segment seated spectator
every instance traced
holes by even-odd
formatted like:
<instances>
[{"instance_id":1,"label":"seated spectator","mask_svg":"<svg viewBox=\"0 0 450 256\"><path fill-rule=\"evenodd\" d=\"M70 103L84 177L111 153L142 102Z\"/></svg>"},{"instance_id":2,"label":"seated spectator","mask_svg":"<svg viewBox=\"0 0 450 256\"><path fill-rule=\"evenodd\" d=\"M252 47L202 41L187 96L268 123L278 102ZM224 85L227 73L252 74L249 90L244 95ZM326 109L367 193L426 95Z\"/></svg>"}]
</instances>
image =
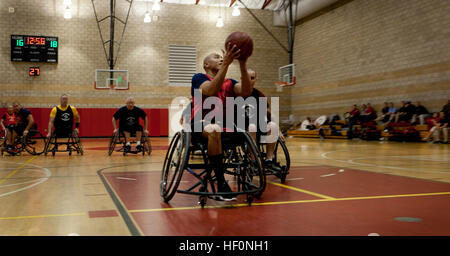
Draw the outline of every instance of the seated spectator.
<instances>
[{"instance_id":1,"label":"seated spectator","mask_svg":"<svg viewBox=\"0 0 450 256\"><path fill-rule=\"evenodd\" d=\"M415 110L416 110L411 120L412 124L417 124L417 118L419 119L420 125L423 125L425 123L425 119L431 116L430 115L430 114L426 108L422 105L421 104L419 101L414 104L416 108Z\"/></svg>"},{"instance_id":2,"label":"seated spectator","mask_svg":"<svg viewBox=\"0 0 450 256\"><path fill-rule=\"evenodd\" d=\"M354 104L352 110L348 113L350 114L349 119L349 120L351 123L355 123L360 120L360 114L361 114L359 109L358 109L356 104Z\"/></svg>"},{"instance_id":3,"label":"seated spectator","mask_svg":"<svg viewBox=\"0 0 450 256\"><path fill-rule=\"evenodd\" d=\"M440 119L439 114L439 112L434 112L432 115L432 117L427 119L426 122L427 122L429 131L427 136L422 140L426 141L429 141L434 132L436 128L435 126L439 124Z\"/></svg>"},{"instance_id":4,"label":"seated spectator","mask_svg":"<svg viewBox=\"0 0 450 256\"><path fill-rule=\"evenodd\" d=\"M368 103L367 106L364 103L363 105L363 109L361 112L361 122L364 123L371 122L369 121L375 120L376 116L376 112L373 107L372 107L370 103Z\"/></svg>"},{"instance_id":5,"label":"seated spectator","mask_svg":"<svg viewBox=\"0 0 450 256\"><path fill-rule=\"evenodd\" d=\"M449 99L447 104L443 106L442 110L440 111L443 112L444 112L444 113L446 117L446 118L450 118L450 99Z\"/></svg>"},{"instance_id":6,"label":"seated spectator","mask_svg":"<svg viewBox=\"0 0 450 256\"><path fill-rule=\"evenodd\" d=\"M352 109L349 113L348 121L349 131L349 135L348 133L349 138L352 138L353 134L353 126L359 122L360 120L360 113L359 109L358 109L356 104L354 104Z\"/></svg>"},{"instance_id":7,"label":"seated spectator","mask_svg":"<svg viewBox=\"0 0 450 256\"><path fill-rule=\"evenodd\" d=\"M382 114L383 115L380 115L377 119L376 117L375 121L385 123L388 121L390 116L388 115L389 111L389 104L390 103L386 102L385 101L383 109L381 110Z\"/></svg>"},{"instance_id":8,"label":"seated spectator","mask_svg":"<svg viewBox=\"0 0 450 256\"><path fill-rule=\"evenodd\" d=\"M445 117L445 113L444 112L440 112L440 119L438 123L437 122L434 128L435 128L432 134L434 138L433 144L434 143L439 143L440 141L441 133L443 137L443 142L441 143L448 144L448 128L449 120Z\"/></svg>"},{"instance_id":9,"label":"seated spectator","mask_svg":"<svg viewBox=\"0 0 450 256\"><path fill-rule=\"evenodd\" d=\"M416 111L416 110L415 106L412 105L410 101L406 101L402 108L400 108L395 118L395 122L403 121L406 122L411 122L413 116Z\"/></svg>"},{"instance_id":10,"label":"seated spectator","mask_svg":"<svg viewBox=\"0 0 450 256\"><path fill-rule=\"evenodd\" d=\"M302 123L300 129L301 130L315 130L316 128L314 124L312 122L310 117L307 117Z\"/></svg>"},{"instance_id":11,"label":"seated spectator","mask_svg":"<svg viewBox=\"0 0 450 256\"><path fill-rule=\"evenodd\" d=\"M397 108L394 106L393 102L390 102L389 105L389 109L388 114L386 114L389 118L387 122L388 123L392 122L395 118L397 112Z\"/></svg>"}]
</instances>

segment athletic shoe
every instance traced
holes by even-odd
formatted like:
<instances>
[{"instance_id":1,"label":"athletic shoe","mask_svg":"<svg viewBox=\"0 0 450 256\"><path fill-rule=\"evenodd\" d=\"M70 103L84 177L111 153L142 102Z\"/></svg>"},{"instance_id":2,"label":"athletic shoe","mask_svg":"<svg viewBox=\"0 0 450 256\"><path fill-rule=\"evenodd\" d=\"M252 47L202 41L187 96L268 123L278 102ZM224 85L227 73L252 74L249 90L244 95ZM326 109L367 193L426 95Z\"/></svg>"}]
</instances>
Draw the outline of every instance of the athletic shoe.
<instances>
[{"instance_id":1,"label":"athletic shoe","mask_svg":"<svg viewBox=\"0 0 450 256\"><path fill-rule=\"evenodd\" d=\"M217 195L215 199L219 201L234 201L238 199L233 195L219 195L218 197ZM228 184L226 182L221 186L219 186L218 191L219 192L232 192L232 191Z\"/></svg>"},{"instance_id":2,"label":"athletic shoe","mask_svg":"<svg viewBox=\"0 0 450 256\"><path fill-rule=\"evenodd\" d=\"M142 150L142 145L138 145L137 144L136 149L137 152L141 152Z\"/></svg>"},{"instance_id":3,"label":"athletic shoe","mask_svg":"<svg viewBox=\"0 0 450 256\"><path fill-rule=\"evenodd\" d=\"M281 166L278 165L280 164L273 162L273 160L271 159L267 159L264 161L264 165L266 169L269 169L277 172L281 172Z\"/></svg>"},{"instance_id":4,"label":"athletic shoe","mask_svg":"<svg viewBox=\"0 0 450 256\"><path fill-rule=\"evenodd\" d=\"M130 152L131 150L131 146L129 145L125 145L124 148L125 153L126 152Z\"/></svg>"}]
</instances>

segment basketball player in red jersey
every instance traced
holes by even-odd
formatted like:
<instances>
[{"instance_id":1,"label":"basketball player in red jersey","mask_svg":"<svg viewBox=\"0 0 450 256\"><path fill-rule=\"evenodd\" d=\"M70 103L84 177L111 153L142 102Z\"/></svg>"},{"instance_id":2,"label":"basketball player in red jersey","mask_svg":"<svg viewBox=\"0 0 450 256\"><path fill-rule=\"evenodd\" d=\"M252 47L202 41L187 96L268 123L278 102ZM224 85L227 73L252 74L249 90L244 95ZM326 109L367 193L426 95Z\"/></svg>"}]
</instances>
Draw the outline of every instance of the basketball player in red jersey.
<instances>
[{"instance_id":1,"label":"basketball player in red jersey","mask_svg":"<svg viewBox=\"0 0 450 256\"><path fill-rule=\"evenodd\" d=\"M222 114L226 114L226 97L237 97L239 96L246 97L250 95L252 90L246 64L247 59L239 60L241 76L241 84L232 79L226 79L227 70L234 60L239 58L240 50L234 45L228 44L222 56L216 53L209 54L203 61L203 66L205 73L200 73L193 76L192 81L191 93L193 98L191 117L192 140L207 140L208 154L211 166L215 173L218 182L217 186L218 192L231 192L231 189L225 180L224 176L222 144L221 140L223 131L233 129L233 127L221 127L219 123L212 119L210 123L205 121L205 116L212 111L217 111L216 107L214 110L203 108L203 103L210 97L216 97L222 104ZM218 199L226 201L235 200L236 198L232 196L219 196ZM226 125L226 115L223 122ZM196 95L201 97L195 97Z\"/></svg>"}]
</instances>

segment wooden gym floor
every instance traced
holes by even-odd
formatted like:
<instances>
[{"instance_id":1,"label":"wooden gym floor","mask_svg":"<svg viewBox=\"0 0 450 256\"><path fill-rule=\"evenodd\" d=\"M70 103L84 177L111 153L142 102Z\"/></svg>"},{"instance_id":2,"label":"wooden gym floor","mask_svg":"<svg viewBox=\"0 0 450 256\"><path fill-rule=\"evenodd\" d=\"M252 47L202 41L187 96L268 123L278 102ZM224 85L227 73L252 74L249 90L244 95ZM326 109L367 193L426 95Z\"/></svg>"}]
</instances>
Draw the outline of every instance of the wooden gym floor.
<instances>
[{"instance_id":1,"label":"wooden gym floor","mask_svg":"<svg viewBox=\"0 0 450 256\"><path fill-rule=\"evenodd\" d=\"M325 140L297 138L289 138L287 144L292 160L290 173L285 184L281 184L277 178L269 175L267 188L262 197L249 208L242 197L235 202L218 202L208 199L207 208L202 209L197 205L198 197L178 194L166 205L159 196L160 172L169 142L169 138L151 138L153 150L151 156L133 155L123 156L119 152L107 157L107 139L82 139L86 155L81 156L59 153L55 156L31 156L25 153L20 156L6 156L0 159L0 235L55 235L59 236L76 235L114 236L119 235L203 235L354 235L358 236L377 235L450 235L450 151L449 145L420 143L372 142L357 140Z\"/></svg>"}]
</instances>

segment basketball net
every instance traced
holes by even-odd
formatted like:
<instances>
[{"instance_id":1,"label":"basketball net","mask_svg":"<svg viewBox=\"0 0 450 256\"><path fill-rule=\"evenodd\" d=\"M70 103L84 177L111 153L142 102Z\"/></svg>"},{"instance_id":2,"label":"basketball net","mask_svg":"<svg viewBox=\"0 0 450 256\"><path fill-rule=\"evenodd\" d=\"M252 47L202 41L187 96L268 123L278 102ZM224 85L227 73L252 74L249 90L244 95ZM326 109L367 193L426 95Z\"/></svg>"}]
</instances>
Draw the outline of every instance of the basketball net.
<instances>
[{"instance_id":1,"label":"basketball net","mask_svg":"<svg viewBox=\"0 0 450 256\"><path fill-rule=\"evenodd\" d=\"M109 94L113 94L116 89L116 85L114 84L109 84Z\"/></svg>"},{"instance_id":2,"label":"basketball net","mask_svg":"<svg viewBox=\"0 0 450 256\"><path fill-rule=\"evenodd\" d=\"M276 84L277 86L282 87L287 87L292 86L296 84L296 78L294 75L293 79L294 80L290 83L282 81L277 81Z\"/></svg>"}]
</instances>

